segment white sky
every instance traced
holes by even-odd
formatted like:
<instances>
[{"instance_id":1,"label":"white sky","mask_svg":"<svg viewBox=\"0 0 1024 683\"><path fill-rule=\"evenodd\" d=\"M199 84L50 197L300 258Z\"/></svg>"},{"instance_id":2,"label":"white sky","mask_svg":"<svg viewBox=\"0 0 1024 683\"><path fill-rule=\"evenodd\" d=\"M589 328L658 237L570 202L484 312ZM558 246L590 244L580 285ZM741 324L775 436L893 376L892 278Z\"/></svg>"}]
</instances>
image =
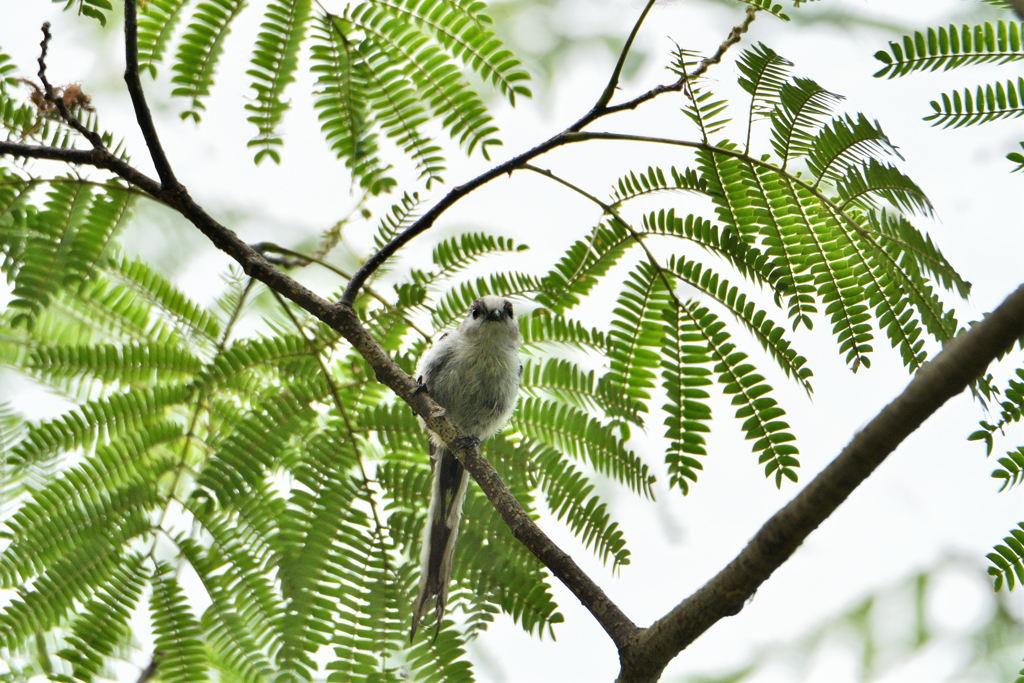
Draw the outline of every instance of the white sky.
<instances>
[{"instance_id":1,"label":"white sky","mask_svg":"<svg viewBox=\"0 0 1024 683\"><path fill-rule=\"evenodd\" d=\"M740 615L720 622L672 663L663 680L677 680L686 674L730 670L766 646L792 641L871 592L954 555L985 568L984 556L1023 516L1018 491L997 495L983 447L965 440L983 414L966 395L950 402L903 445L757 594ZM801 485L785 485L780 493L765 479L722 402L703 475L687 498L659 483L656 506L607 486L607 498L628 539L633 562L614 579L558 524L548 519L543 526L605 589L636 623L646 625L705 582L738 552L761 524L840 451L852 435L903 388L909 378L882 334L876 334L872 369L852 375L844 367L826 321L818 319L813 335L802 331L793 341L815 370L813 404L753 353L787 411L801 451ZM900 166L932 197L939 220L919 222L975 289L959 319L975 319L998 303L1022 281L1021 175L1011 176L1005 156L1024 136L1019 120L949 132L933 129L920 120L937 94L973 83L1015 78L1020 67L986 67L886 81L871 78L879 65L871 55L897 36L855 27L795 26L762 15L743 42L762 41L796 64L794 72L847 97L845 109L877 118L907 161ZM247 88L242 62L225 65L201 127L178 122L176 102L167 103L166 77L148 90L172 164L197 201L251 242L267 239L289 246L308 240L347 212L351 204L347 175L324 148L309 101L307 75L290 91L295 110L286 118L284 164L254 168L245 144L252 132L241 107ZM0 0L0 47L14 56L25 75L34 74L41 21L55 24L48 74L54 83L81 81L108 128L125 134L137 165L150 167L119 80L123 57L116 39L100 53L82 49L97 29L42 0ZM514 237L532 246L534 272L544 267L599 219L599 210L538 177L525 173L497 181L454 207L412 253L421 259L440 234L468 226ZM554 586L566 623L557 628L557 642L528 637L502 617L471 649L481 681L609 681L619 667L611 642L568 592ZM614 57L584 49L541 102L496 109L507 155L531 147L584 114L604 87ZM652 57L636 79L623 85L625 97L669 79L661 66L673 39L684 47L711 52L744 12L682 0L654 10L640 38ZM691 165L691 157L676 151L604 143L561 150L536 162L599 194L610 188L620 166ZM966 0L821 0L802 12L842 8L859 15L923 28L979 6ZM933 622L953 636L983 616L988 587L967 570L950 572L931 597ZM693 136L676 97L593 129ZM635 2L566 3L559 16L572 26L617 27L624 38L640 6ZM947 680L963 653L943 642L909 664L896 667L881 678L887 683ZM177 252L202 241L174 221L154 218L155 229L133 231L125 240L145 254ZM176 277L190 294L208 302L228 259L205 247ZM839 683L856 679L857 663L837 645L815 663L804 680ZM452 155L448 188L474 176L490 165L476 156L468 162ZM651 205L714 218L706 203L675 195ZM661 460L659 440L638 438L633 446L653 466ZM735 92L735 70L730 60L711 73L725 92ZM755 678L758 682L799 680L788 669L774 668ZM351 245L368 250L370 229L351 234ZM584 309L597 319L608 316L607 298ZM251 43L253 26L240 24L231 40ZM310 281L328 295L339 283L323 279ZM1023 442L1020 430L995 453ZM648 429L656 437L662 420L655 414Z\"/></svg>"}]
</instances>

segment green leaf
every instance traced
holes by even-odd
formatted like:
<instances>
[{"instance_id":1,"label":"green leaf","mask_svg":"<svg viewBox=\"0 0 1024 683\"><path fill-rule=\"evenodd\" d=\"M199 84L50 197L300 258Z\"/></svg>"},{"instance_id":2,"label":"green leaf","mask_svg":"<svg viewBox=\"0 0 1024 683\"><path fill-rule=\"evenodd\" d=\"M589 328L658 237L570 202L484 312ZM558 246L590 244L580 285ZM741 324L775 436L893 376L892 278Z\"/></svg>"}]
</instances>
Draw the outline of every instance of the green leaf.
<instances>
[{"instance_id":1,"label":"green leaf","mask_svg":"<svg viewBox=\"0 0 1024 683\"><path fill-rule=\"evenodd\" d=\"M317 77L314 102L321 125L321 130L331 148L352 172L354 181L373 196L386 193L396 186L396 181L388 175L390 166L381 159L377 134L374 130L375 119L370 109L371 88L370 75L366 67L358 58L356 48L341 30L340 20L327 16L318 16L313 25L312 35L311 70Z\"/></svg>"},{"instance_id":2,"label":"green leaf","mask_svg":"<svg viewBox=\"0 0 1024 683\"><path fill-rule=\"evenodd\" d=\"M289 104L283 98L285 88L296 79L294 75L298 65L298 52L304 37L311 4L310 0L272 0L266 9L247 75L253 76L252 89L256 92L255 101L245 105L245 109L251 113L247 120L257 126L258 133L249 143L249 147L259 147L255 159L257 164L265 158L271 158L276 162L280 162L278 149L283 143L276 130Z\"/></svg>"},{"instance_id":3,"label":"green leaf","mask_svg":"<svg viewBox=\"0 0 1024 683\"><path fill-rule=\"evenodd\" d=\"M820 129L809 153L807 162L816 184L826 181L834 182L842 177L844 169L863 161L891 155L901 159L903 158L882 131L877 121L871 122L863 114L859 114L856 120L848 115L832 118L831 125L827 124Z\"/></svg>"},{"instance_id":4,"label":"green leaf","mask_svg":"<svg viewBox=\"0 0 1024 683\"><path fill-rule=\"evenodd\" d=\"M200 0L180 40L172 70L175 74L170 81L177 86L172 91L172 95L186 98L190 101L180 116L184 119L190 118L197 122L201 120L201 112L206 109L204 100L208 97L213 84L216 67L223 51L223 43L230 30L230 25L246 5L246 0Z\"/></svg>"},{"instance_id":5,"label":"green leaf","mask_svg":"<svg viewBox=\"0 0 1024 683\"><path fill-rule=\"evenodd\" d=\"M624 536L617 523L612 522L606 506L594 492L594 485L587 477L562 458L558 452L549 448L535 447L529 457L536 462L547 504L555 518L566 523L575 536L605 564L612 558L612 571L630 563L630 555Z\"/></svg>"},{"instance_id":6,"label":"green leaf","mask_svg":"<svg viewBox=\"0 0 1024 683\"><path fill-rule=\"evenodd\" d=\"M954 91L950 94L943 94L941 104L938 100L930 102L935 113L923 118L934 126L949 128L977 125L1008 118L1017 118L1024 115L1024 78L1019 78L1015 84L1012 80L987 85L978 85L973 97L971 89L965 88L961 97L960 91Z\"/></svg>"},{"instance_id":7,"label":"green leaf","mask_svg":"<svg viewBox=\"0 0 1024 683\"><path fill-rule=\"evenodd\" d=\"M798 450L793 444L796 439L789 431L789 425L781 419L786 413L770 395L772 388L747 360L747 355L729 341L731 336L717 316L696 302L688 302L679 308L678 329L677 336L688 341L701 341L705 347L703 352L698 351L699 347L687 351L685 362L703 365L713 363L712 372L718 374L718 380L724 394L733 396L732 405L737 406L736 417L743 420L742 428L747 440L753 440L752 451L759 456L759 463L765 465L765 477L775 474L776 485L781 488L783 477L795 482ZM676 440L683 441L677 428L671 425L674 429ZM682 386L682 373L677 381ZM676 359L680 358L681 351L676 353Z\"/></svg>"},{"instance_id":8,"label":"green leaf","mask_svg":"<svg viewBox=\"0 0 1024 683\"><path fill-rule=\"evenodd\" d=\"M187 604L184 592L178 582L174 566L164 562L158 562L152 585L152 593L150 601L150 613L155 639L155 650L161 653L158 668L161 680L177 683L200 683L207 680L205 656L199 624Z\"/></svg>"},{"instance_id":9,"label":"green leaf","mask_svg":"<svg viewBox=\"0 0 1024 683\"><path fill-rule=\"evenodd\" d=\"M996 552L987 555L993 566L989 567L988 573L994 578L994 590L1000 591L1005 581L1008 590L1012 591L1017 581L1024 583L1024 523L1018 523L1018 529L1011 530L1011 535L1003 539L1005 545L997 545L993 548Z\"/></svg>"},{"instance_id":10,"label":"green leaf","mask_svg":"<svg viewBox=\"0 0 1024 683\"><path fill-rule=\"evenodd\" d=\"M71 247L76 233L84 222L92 196L90 185L75 183L55 183L50 185L44 210L31 222L24 248L20 255L21 263L14 281L14 299L8 306L19 311L13 318L15 324L31 325L33 321L46 306L65 282L72 284L85 274L73 271Z\"/></svg>"},{"instance_id":11,"label":"green leaf","mask_svg":"<svg viewBox=\"0 0 1024 683\"><path fill-rule=\"evenodd\" d=\"M140 70L148 70L151 76L155 78L157 73L156 65L162 62L171 37L182 16L183 10L190 0L148 0L139 7L138 18L138 54Z\"/></svg>"},{"instance_id":12,"label":"green leaf","mask_svg":"<svg viewBox=\"0 0 1024 683\"><path fill-rule=\"evenodd\" d=\"M900 42L890 42L889 52L879 51L874 56L885 65L873 75L877 77L897 78L917 71L951 70L962 66L989 63L1003 64L1024 59L1024 47L1022 43L1022 24L1017 22L1005 22L1001 20L994 24L988 23L971 26L967 25L930 28L924 33L916 32L913 36L905 35Z\"/></svg>"},{"instance_id":13,"label":"green leaf","mask_svg":"<svg viewBox=\"0 0 1024 683\"><path fill-rule=\"evenodd\" d=\"M646 262L641 262L624 281L624 288L617 301L607 339L609 370L599 381L603 392L611 394L623 394L636 403L639 412L649 412L646 404L651 398L649 391L653 387L659 360L656 350L660 348L664 331L661 319L664 308L670 304L666 276Z\"/></svg>"},{"instance_id":14,"label":"green leaf","mask_svg":"<svg viewBox=\"0 0 1024 683\"><path fill-rule=\"evenodd\" d=\"M780 103L772 113L772 146L785 167L792 158L808 155L815 146L815 137L824 120L830 116L832 110L844 98L836 94L825 90L811 79L798 78L791 82L784 83L779 93Z\"/></svg>"},{"instance_id":15,"label":"green leaf","mask_svg":"<svg viewBox=\"0 0 1024 683\"><path fill-rule=\"evenodd\" d=\"M540 399L529 398L521 403L513 418L513 424L529 437L546 443L571 457L588 460L597 471L626 485L634 492L652 498L653 493L651 488L655 480L648 467L637 455L625 447L625 438L617 435L611 426L602 424L579 410Z\"/></svg>"},{"instance_id":16,"label":"green leaf","mask_svg":"<svg viewBox=\"0 0 1024 683\"><path fill-rule=\"evenodd\" d=\"M125 563L115 569L108 583L99 590L77 615L72 624L67 641L68 647L57 654L68 661L73 667L71 677L79 681L91 681L103 671L104 661L121 648L130 644L132 636L129 621L141 596L148 573L143 565L144 557L137 553L127 557Z\"/></svg>"}]
</instances>

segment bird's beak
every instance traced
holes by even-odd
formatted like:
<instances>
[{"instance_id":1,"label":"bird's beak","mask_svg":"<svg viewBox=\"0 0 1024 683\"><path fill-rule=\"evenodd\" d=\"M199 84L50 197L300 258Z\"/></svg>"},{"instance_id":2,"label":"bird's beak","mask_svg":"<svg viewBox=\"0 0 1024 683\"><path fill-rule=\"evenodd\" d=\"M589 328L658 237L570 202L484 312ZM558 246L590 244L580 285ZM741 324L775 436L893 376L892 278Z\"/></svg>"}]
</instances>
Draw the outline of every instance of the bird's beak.
<instances>
[{"instance_id":1,"label":"bird's beak","mask_svg":"<svg viewBox=\"0 0 1024 683\"><path fill-rule=\"evenodd\" d=\"M502 320L503 316L503 311L500 309L496 309L488 312L486 319L490 321L494 321L497 322Z\"/></svg>"}]
</instances>

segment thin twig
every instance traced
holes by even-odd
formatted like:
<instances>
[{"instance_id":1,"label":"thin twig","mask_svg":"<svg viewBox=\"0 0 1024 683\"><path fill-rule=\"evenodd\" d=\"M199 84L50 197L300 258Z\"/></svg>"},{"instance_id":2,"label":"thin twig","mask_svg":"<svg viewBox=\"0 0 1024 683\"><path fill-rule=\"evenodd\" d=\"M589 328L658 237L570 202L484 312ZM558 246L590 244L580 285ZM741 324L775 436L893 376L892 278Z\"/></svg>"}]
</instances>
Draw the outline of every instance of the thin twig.
<instances>
[{"instance_id":1,"label":"thin twig","mask_svg":"<svg viewBox=\"0 0 1024 683\"><path fill-rule=\"evenodd\" d=\"M624 220L616 209L588 192L555 174L549 170L540 168L527 164L523 168L547 177L559 183L586 198L601 207L606 215L610 215L629 232L633 240L644 252L650 264L657 272L677 309L682 305L670 283L665 273L675 274L661 266L654 255L646 245L641 234L636 231L628 222Z\"/></svg>"},{"instance_id":2,"label":"thin twig","mask_svg":"<svg viewBox=\"0 0 1024 683\"><path fill-rule=\"evenodd\" d=\"M311 263L315 263L347 280L351 280L352 276L343 270L315 256L309 256L269 242L261 242L253 245L254 250L264 255L270 263L284 267L303 267ZM365 291L391 312L399 309L371 287L363 287ZM432 335L423 330L416 325L403 314L403 320L409 327L421 335L425 340L429 341ZM281 254L286 257L279 261L271 257L266 256L267 252Z\"/></svg>"},{"instance_id":3,"label":"thin twig","mask_svg":"<svg viewBox=\"0 0 1024 683\"><path fill-rule=\"evenodd\" d=\"M572 126L569 130L578 132L591 123L599 118L624 111L636 109L640 105L666 93L681 91L687 82L686 77L681 77L676 81L667 85L658 86L622 104L607 107L591 117L592 112ZM733 27L729 35L719 46L714 54L700 62L698 66L688 77L691 82L705 74L711 66L720 63L728 49L738 43L756 17L758 9L751 7L746 10L746 19L740 24Z\"/></svg>"},{"instance_id":4,"label":"thin twig","mask_svg":"<svg viewBox=\"0 0 1024 683\"><path fill-rule=\"evenodd\" d=\"M577 141L576 135L586 126L601 118L621 111L634 109L641 104L665 93L680 91L684 85L681 81L665 86L658 86L624 104L613 106L600 106L600 101L585 115L568 128L533 148L491 169L462 185L455 187L411 225L365 261L355 274L343 293L340 302L349 305L353 304L359 290L382 264L408 242L431 227L438 217L462 198L496 178L514 171L533 159L561 146ZM705 73L710 66L718 63L729 48L738 42L756 16L756 9L750 8L744 22L733 28L728 37L719 47L715 54L703 61L690 77L695 78ZM634 27L634 35L647 14L648 6ZM620 57L620 62L626 58L624 52Z\"/></svg>"},{"instance_id":5,"label":"thin twig","mask_svg":"<svg viewBox=\"0 0 1024 683\"><path fill-rule=\"evenodd\" d=\"M125 46L126 64L124 79L131 98L138 123L160 180L164 187L171 190L177 190L180 185L175 177L159 139L141 84L138 58L137 27L137 7L136 0L125 0L125 28Z\"/></svg>"},{"instance_id":6,"label":"thin twig","mask_svg":"<svg viewBox=\"0 0 1024 683\"><path fill-rule=\"evenodd\" d=\"M51 38L50 27L50 22L44 22L41 28L44 38L40 43L41 53L38 59L39 68L38 75L44 89L44 98L55 106L65 122L82 135L91 143L94 149L105 149L101 137L95 132L84 126L70 111L62 98L56 95L54 89L46 77L46 59Z\"/></svg>"},{"instance_id":7,"label":"thin twig","mask_svg":"<svg viewBox=\"0 0 1024 683\"><path fill-rule=\"evenodd\" d=\"M624 44L610 78L606 87L594 108L599 111L604 110L613 97L618 85L619 79L628 54L643 22L654 5L657 0L649 0L635 24L630 34Z\"/></svg>"}]
</instances>

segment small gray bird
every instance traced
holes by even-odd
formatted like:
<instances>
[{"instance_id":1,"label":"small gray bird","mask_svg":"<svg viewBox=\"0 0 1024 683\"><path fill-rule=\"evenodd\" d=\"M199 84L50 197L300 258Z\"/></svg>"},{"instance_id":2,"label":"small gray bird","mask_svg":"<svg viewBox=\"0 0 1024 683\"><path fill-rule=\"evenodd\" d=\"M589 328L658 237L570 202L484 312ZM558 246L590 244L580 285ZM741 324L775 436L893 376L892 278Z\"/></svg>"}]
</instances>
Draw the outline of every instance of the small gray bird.
<instances>
[{"instance_id":1,"label":"small gray bird","mask_svg":"<svg viewBox=\"0 0 1024 683\"><path fill-rule=\"evenodd\" d=\"M444 335L422 356L419 366L418 379L421 385L438 404L446 410L469 439L466 445L486 439L502 428L514 411L522 373L522 364L518 354L521 338L512 303L500 296L484 296L471 305L464 321L455 331ZM432 431L430 437L430 453L433 472L432 495L424 534L418 595L413 611L410 643L430 601L434 598L438 631L448 595L455 544L469 477L455 455Z\"/></svg>"}]
</instances>

